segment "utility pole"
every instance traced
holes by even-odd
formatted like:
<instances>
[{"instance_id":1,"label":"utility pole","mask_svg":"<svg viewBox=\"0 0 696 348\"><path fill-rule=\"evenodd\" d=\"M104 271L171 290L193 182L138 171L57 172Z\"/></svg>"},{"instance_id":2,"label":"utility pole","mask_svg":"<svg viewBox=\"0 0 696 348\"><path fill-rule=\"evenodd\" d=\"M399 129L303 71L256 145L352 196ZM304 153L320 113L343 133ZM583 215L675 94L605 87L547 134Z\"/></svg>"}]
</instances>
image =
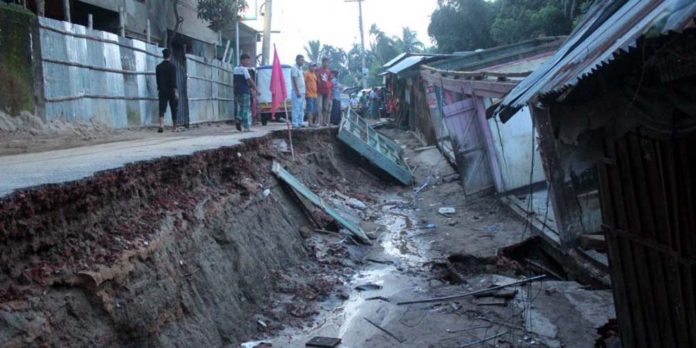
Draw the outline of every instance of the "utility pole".
<instances>
[{"instance_id":1,"label":"utility pole","mask_svg":"<svg viewBox=\"0 0 696 348\"><path fill-rule=\"evenodd\" d=\"M364 37L363 19L362 12L362 2L365 0L343 0L346 2L358 2L359 16L359 26L361 41L361 65L362 87L367 89L367 76L368 72L366 66L365 42Z\"/></svg>"},{"instance_id":2,"label":"utility pole","mask_svg":"<svg viewBox=\"0 0 696 348\"><path fill-rule=\"evenodd\" d=\"M266 0L264 4L264 29L262 47L262 65L268 65L270 56L271 38L271 30L272 8L272 0Z\"/></svg>"},{"instance_id":3,"label":"utility pole","mask_svg":"<svg viewBox=\"0 0 696 348\"><path fill-rule=\"evenodd\" d=\"M64 16L64 20L67 22L71 22L71 13L70 4L69 0L64 0L63 2Z\"/></svg>"}]
</instances>

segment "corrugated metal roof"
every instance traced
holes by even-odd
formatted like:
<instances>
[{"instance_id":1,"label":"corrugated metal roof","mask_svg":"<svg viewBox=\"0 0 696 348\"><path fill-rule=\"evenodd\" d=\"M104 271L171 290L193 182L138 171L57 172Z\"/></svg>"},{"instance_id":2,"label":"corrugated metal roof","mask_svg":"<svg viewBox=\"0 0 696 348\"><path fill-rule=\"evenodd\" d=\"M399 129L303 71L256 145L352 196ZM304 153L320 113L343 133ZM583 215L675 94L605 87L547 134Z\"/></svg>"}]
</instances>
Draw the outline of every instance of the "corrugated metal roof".
<instances>
[{"instance_id":1,"label":"corrugated metal roof","mask_svg":"<svg viewBox=\"0 0 696 348\"><path fill-rule=\"evenodd\" d=\"M502 102L498 110L503 120L507 120L520 108L536 97L559 92L576 85L580 80L590 75L599 68L612 60L615 54L626 51L636 45L638 39L643 36L652 36L682 29L688 25L696 13L696 0L625 0L623 1L601 1L592 7L582 22L566 42L552 58L514 88Z\"/></svg>"},{"instance_id":2,"label":"corrugated metal roof","mask_svg":"<svg viewBox=\"0 0 696 348\"><path fill-rule=\"evenodd\" d=\"M386 63L382 66L384 68L388 68L392 66L411 54L405 52L400 54Z\"/></svg>"},{"instance_id":3,"label":"corrugated metal roof","mask_svg":"<svg viewBox=\"0 0 696 348\"><path fill-rule=\"evenodd\" d=\"M388 73L398 74L398 73L411 67L421 62L427 58L427 56L410 56L405 58L398 63L387 69Z\"/></svg>"}]
</instances>

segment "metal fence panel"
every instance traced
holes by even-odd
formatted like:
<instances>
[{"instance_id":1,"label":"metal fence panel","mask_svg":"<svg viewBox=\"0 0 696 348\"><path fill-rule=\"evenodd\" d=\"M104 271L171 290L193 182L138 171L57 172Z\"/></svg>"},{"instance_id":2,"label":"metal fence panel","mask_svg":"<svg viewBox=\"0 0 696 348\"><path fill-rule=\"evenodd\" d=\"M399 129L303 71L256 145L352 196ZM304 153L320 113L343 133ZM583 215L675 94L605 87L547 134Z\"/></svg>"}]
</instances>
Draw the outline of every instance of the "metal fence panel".
<instances>
[{"instance_id":1,"label":"metal fence panel","mask_svg":"<svg viewBox=\"0 0 696 348\"><path fill-rule=\"evenodd\" d=\"M60 118L67 120L97 120L113 127L142 126L150 124L157 119L157 94L154 70L160 56L157 47L141 41L123 38L111 33L87 29L86 27L43 17L39 18L42 66L44 73L43 80L45 100L45 120Z\"/></svg>"},{"instance_id":2,"label":"metal fence panel","mask_svg":"<svg viewBox=\"0 0 696 348\"><path fill-rule=\"evenodd\" d=\"M233 102L232 71L233 67L229 64L216 60L210 60L192 55L187 55L186 67L187 71L187 78L190 124L206 122L229 120L233 119Z\"/></svg>"}]
</instances>

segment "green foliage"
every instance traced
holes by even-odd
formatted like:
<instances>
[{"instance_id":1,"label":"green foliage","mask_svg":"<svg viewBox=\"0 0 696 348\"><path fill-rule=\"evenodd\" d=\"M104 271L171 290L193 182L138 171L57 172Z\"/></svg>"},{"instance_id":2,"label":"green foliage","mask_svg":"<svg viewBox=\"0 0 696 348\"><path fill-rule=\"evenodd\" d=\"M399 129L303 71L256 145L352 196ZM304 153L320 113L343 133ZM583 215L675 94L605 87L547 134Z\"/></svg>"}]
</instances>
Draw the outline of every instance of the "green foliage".
<instances>
[{"instance_id":1,"label":"green foliage","mask_svg":"<svg viewBox=\"0 0 696 348\"><path fill-rule=\"evenodd\" d=\"M494 45L494 43L490 36L489 27L492 5L483 0L446 0L441 2L440 5L433 13L431 17L431 22L428 28L428 34L434 39L438 46L439 51L448 53L461 50L471 50L479 48L485 48Z\"/></svg>"},{"instance_id":2,"label":"green foliage","mask_svg":"<svg viewBox=\"0 0 696 348\"><path fill-rule=\"evenodd\" d=\"M417 39L417 33L407 27L403 27L401 37L390 37L374 24L370 28L368 41L365 54L366 66L368 70L368 85L381 85L381 77L376 76L383 71L382 66L387 62L403 52L422 52L426 49L424 44ZM345 86L357 86L361 84L362 78L362 58L360 45L354 44L348 52L330 45L323 45L317 40L310 40L304 48L309 61L318 62L323 57L331 58L331 68L339 71L339 79Z\"/></svg>"},{"instance_id":3,"label":"green foliage","mask_svg":"<svg viewBox=\"0 0 696 348\"><path fill-rule=\"evenodd\" d=\"M33 80L35 64L32 60L37 57L32 57L36 52L32 51L31 35L36 31L37 25L36 17L30 12L17 5L0 3L0 105L0 109L12 115L16 115L25 110L33 112L34 108Z\"/></svg>"},{"instance_id":4,"label":"green foliage","mask_svg":"<svg viewBox=\"0 0 696 348\"><path fill-rule=\"evenodd\" d=\"M422 52L425 46L422 42L417 39L417 32L414 31L407 27L402 28L402 37L398 37L394 38L394 46L398 52L417 53Z\"/></svg>"},{"instance_id":5,"label":"green foliage","mask_svg":"<svg viewBox=\"0 0 696 348\"><path fill-rule=\"evenodd\" d=\"M543 36L556 36L569 34L573 27L587 10L593 0L498 0L494 1L474 0L440 0L438 8L432 14L428 32L432 39L436 42L439 51L445 53L473 50L518 42Z\"/></svg>"},{"instance_id":6,"label":"green foliage","mask_svg":"<svg viewBox=\"0 0 696 348\"><path fill-rule=\"evenodd\" d=\"M219 31L227 25L237 19L239 12L248 6L245 0L198 0L197 10L199 19L202 19L208 22L211 29L215 31Z\"/></svg>"}]
</instances>

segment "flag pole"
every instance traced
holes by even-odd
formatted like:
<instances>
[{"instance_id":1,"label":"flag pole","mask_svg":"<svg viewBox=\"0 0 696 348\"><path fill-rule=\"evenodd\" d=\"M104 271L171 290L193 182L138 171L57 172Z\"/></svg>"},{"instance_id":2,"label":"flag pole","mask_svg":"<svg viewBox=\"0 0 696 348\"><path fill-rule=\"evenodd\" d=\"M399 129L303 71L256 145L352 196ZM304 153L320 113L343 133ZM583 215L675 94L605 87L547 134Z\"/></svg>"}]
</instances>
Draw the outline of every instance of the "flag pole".
<instances>
[{"instance_id":1,"label":"flag pole","mask_svg":"<svg viewBox=\"0 0 696 348\"><path fill-rule=\"evenodd\" d=\"M288 131L289 142L293 161L295 161L295 155L293 143L292 138L292 132L291 130L292 128L289 120L292 115L288 116L287 101L287 99L285 99L284 103L286 123Z\"/></svg>"}]
</instances>

